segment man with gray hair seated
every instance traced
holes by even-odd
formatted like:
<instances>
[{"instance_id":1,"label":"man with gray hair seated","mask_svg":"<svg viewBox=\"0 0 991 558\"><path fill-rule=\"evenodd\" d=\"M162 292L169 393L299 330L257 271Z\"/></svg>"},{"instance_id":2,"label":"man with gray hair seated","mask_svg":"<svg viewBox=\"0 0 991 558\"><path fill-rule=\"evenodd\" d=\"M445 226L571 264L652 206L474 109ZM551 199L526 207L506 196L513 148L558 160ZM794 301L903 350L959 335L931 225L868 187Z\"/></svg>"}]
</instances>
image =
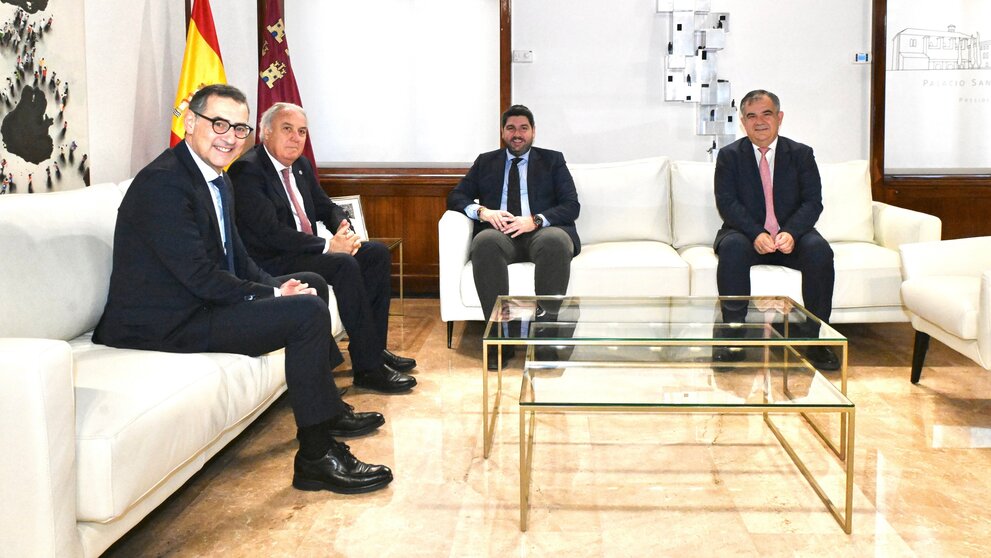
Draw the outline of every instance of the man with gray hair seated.
<instances>
[{"instance_id":1,"label":"man with gray hair seated","mask_svg":"<svg viewBox=\"0 0 991 558\"><path fill-rule=\"evenodd\" d=\"M808 310L827 323L831 314L835 273L833 250L814 227L823 209L821 180L812 148L778 134L784 115L778 95L761 89L748 92L740 102L741 122L747 136L719 150L714 175L714 190L717 208L724 222L714 240L714 250L718 254L717 285L719 296L747 296L751 294L750 267L762 264L780 265L801 271L803 301ZM717 336L737 337L744 331L731 325L746 322L747 304L742 301L723 301L721 318L726 325ZM838 358L829 347L812 345L806 351L807 358L819 370L834 371L840 368ZM744 360L742 348L716 347L713 355L716 362L730 362ZM804 324L795 335L803 337L819 337L818 324Z\"/></svg>"},{"instance_id":2,"label":"man with gray hair seated","mask_svg":"<svg viewBox=\"0 0 991 558\"><path fill-rule=\"evenodd\" d=\"M276 103L262 114L259 133L262 143L250 149L230 167L229 173L234 184L236 220L248 253L264 270L275 274L308 271L321 275L334 290L342 322L349 337L349 347L356 386L384 393L406 393L416 385L416 380L407 373L416 366L415 360L396 355L387 350L388 318L391 293L391 258L388 248L380 242L363 242L351 229L345 211L331 200L319 185L311 163L303 154L308 131L306 114L300 106L289 103ZM322 221L335 235L329 240L315 235L317 221Z\"/></svg>"}]
</instances>

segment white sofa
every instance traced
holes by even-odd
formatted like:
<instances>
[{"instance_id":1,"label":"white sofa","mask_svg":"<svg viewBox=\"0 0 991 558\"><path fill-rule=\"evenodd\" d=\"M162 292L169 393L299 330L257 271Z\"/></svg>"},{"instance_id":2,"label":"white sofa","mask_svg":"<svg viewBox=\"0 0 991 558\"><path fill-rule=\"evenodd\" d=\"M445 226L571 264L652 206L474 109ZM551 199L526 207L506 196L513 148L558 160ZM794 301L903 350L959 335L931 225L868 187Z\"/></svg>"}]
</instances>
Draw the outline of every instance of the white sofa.
<instances>
[{"instance_id":1,"label":"white sofa","mask_svg":"<svg viewBox=\"0 0 991 558\"><path fill-rule=\"evenodd\" d=\"M111 348L91 343L91 333L102 313L108 290L116 212L129 181L58 193L0 196L0 448L0 556L98 556L197 472L210 458L239 434L285 390L283 354L278 352L256 358L231 354L176 354ZM335 335L342 331L332 300Z\"/></svg>"},{"instance_id":2,"label":"white sofa","mask_svg":"<svg viewBox=\"0 0 991 558\"><path fill-rule=\"evenodd\" d=\"M573 261L568 295L680 296L716 296L716 262L711 244L722 222L716 209L713 188L714 163L672 161L664 156L618 163L569 165L581 204L581 213L576 223L583 250ZM831 323L908 321L900 299L901 272L898 246L903 243L940 239L941 223L937 217L872 201L867 161L853 161L834 164L820 164L824 209L816 227L834 248L836 276ZM454 321L484 319L474 284L469 256L472 224L465 215L447 210L439 222L439 262L441 317L448 325L448 343L450 347ZM755 266L750 273L754 295L788 295L801 303L801 276L797 271L777 266ZM510 294L533 295L533 264L522 263L510 265Z\"/></svg>"}]
</instances>

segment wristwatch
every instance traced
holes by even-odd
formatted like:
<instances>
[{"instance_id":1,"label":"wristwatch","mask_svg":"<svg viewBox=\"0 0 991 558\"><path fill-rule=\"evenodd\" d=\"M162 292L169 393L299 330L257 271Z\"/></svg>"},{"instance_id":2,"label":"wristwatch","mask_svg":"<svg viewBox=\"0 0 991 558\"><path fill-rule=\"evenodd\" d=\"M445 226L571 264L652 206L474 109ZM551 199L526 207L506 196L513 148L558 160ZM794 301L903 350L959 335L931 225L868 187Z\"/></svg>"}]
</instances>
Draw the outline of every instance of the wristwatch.
<instances>
[{"instance_id":1,"label":"wristwatch","mask_svg":"<svg viewBox=\"0 0 991 558\"><path fill-rule=\"evenodd\" d=\"M543 227L544 223L544 222L543 218L539 215L535 215L534 217L533 215L533 222L537 230Z\"/></svg>"}]
</instances>

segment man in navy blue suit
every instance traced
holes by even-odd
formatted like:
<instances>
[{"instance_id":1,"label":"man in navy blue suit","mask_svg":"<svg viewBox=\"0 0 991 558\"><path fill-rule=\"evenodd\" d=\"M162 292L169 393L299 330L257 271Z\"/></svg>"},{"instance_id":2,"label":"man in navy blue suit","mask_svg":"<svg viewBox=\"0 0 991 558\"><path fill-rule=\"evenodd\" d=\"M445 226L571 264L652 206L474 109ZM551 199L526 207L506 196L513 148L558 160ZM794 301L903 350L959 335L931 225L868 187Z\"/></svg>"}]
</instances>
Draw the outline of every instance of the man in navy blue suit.
<instances>
[{"instance_id":1,"label":"man in navy blue suit","mask_svg":"<svg viewBox=\"0 0 991 558\"><path fill-rule=\"evenodd\" d=\"M755 90L746 94L740 104L740 114L747 136L721 149L716 162L714 185L717 208L724 222L715 239L714 248L718 256L717 279L718 291L721 296L750 296L750 267L760 264L782 265L802 272L802 291L805 307L824 322L830 319L834 279L833 251L814 227L823 209L821 180L811 147L777 135L784 116L777 95L764 90ZM836 356L828 347L811 347L806 353L811 363L821 370L836 370L840 366ZM725 303L722 307L724 323L743 322L746 318L747 306ZM716 348L714 358L718 361L739 361L744 357L741 349ZM818 336L818 326L808 326L800 335Z\"/></svg>"},{"instance_id":2,"label":"man in navy blue suit","mask_svg":"<svg viewBox=\"0 0 991 558\"><path fill-rule=\"evenodd\" d=\"M308 133L307 115L299 105L281 102L272 105L261 117L259 135L263 143L250 149L229 167L236 198L236 220L248 253L266 271L275 275L307 270L319 274L334 290L342 322L347 332L355 386L387 393L409 392L416 384L416 379L406 373L416 366L415 360L387 351L388 319L391 294L391 259L388 248L380 242L363 242L351 229L344 210L333 202L319 185L311 163L302 153ZM314 234L318 220L324 222L335 235L327 240Z\"/></svg>"},{"instance_id":3,"label":"man in navy blue suit","mask_svg":"<svg viewBox=\"0 0 991 558\"><path fill-rule=\"evenodd\" d=\"M295 458L293 485L301 490L329 490L341 493L361 493L383 488L394 479L389 467L362 463L336 437L369 434L385 422L380 413L357 413L341 399L330 371L344 360L331 336L327 283L318 275L306 272L275 278L259 268L248 255L233 222L229 179L223 169L238 155L251 131L247 101L242 91L227 85L208 85L193 95L184 118L185 140L166 150L137 174L120 204L115 229L112 272L105 311L94 333L94 341L108 346L184 353L219 352L257 356L285 347L285 376L300 445Z\"/></svg>"},{"instance_id":4,"label":"man in navy blue suit","mask_svg":"<svg viewBox=\"0 0 991 558\"><path fill-rule=\"evenodd\" d=\"M532 147L535 135L534 116L524 105L513 105L501 116L502 138L506 148L480 154L466 175L448 196L447 209L462 212L476 221L470 251L475 284L486 319L490 318L497 296L509 294L508 265L517 262L533 262L535 266L535 294L540 295L564 295L569 285L571 259L580 252L581 246L575 226L580 210L576 187L561 152ZM496 359L489 357L489 364L493 365Z\"/></svg>"}]
</instances>

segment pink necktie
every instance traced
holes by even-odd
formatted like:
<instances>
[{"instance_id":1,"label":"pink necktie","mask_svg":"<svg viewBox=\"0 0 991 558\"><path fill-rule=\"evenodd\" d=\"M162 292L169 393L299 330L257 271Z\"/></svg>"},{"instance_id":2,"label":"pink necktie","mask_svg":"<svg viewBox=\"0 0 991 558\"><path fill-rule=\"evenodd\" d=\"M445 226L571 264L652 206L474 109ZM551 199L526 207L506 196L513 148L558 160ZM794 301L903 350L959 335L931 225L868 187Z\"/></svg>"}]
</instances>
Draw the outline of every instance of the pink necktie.
<instances>
[{"instance_id":1,"label":"pink necktie","mask_svg":"<svg viewBox=\"0 0 991 558\"><path fill-rule=\"evenodd\" d=\"M299 218L300 224L302 231L308 234L313 234L313 230L308 218L292 188L291 185L289 173L291 168L287 167L281 170L284 186Z\"/></svg>"},{"instance_id":2,"label":"pink necktie","mask_svg":"<svg viewBox=\"0 0 991 558\"><path fill-rule=\"evenodd\" d=\"M765 199L766 213L764 228L772 237L776 237L780 227L775 215L773 199L773 183L769 165L766 155L770 148L766 147L759 147L761 158L759 164L759 171Z\"/></svg>"}]
</instances>

